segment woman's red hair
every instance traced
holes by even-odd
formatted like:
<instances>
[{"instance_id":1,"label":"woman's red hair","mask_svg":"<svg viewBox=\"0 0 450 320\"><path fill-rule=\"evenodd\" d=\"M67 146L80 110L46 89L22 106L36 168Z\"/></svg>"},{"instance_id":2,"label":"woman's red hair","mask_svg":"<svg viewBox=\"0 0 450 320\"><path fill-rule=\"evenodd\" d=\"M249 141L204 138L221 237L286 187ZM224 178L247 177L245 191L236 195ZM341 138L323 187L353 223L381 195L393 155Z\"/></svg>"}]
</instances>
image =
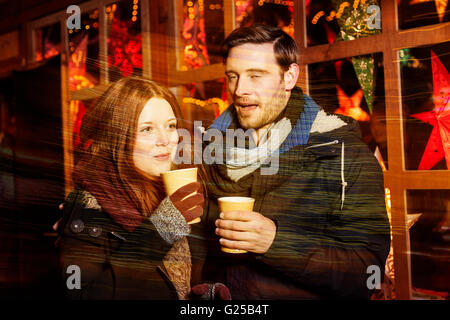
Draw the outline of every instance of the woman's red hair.
<instances>
[{"instance_id":1,"label":"woman's red hair","mask_svg":"<svg viewBox=\"0 0 450 320\"><path fill-rule=\"evenodd\" d=\"M142 215L147 216L156 208L165 196L164 190L160 177L151 176L137 169L133 160L133 151L135 144L139 116L148 100L154 97L162 98L169 102L177 119L177 128L187 128L182 115L180 107L174 95L166 88L148 79L137 77L128 77L113 83L92 108L88 109L84 118L80 134L82 143L90 142L89 148L83 154L84 161L80 161L75 170L81 171L81 176L86 176L98 169L98 164L106 162L111 163L120 185L115 187L121 188L126 192L138 210ZM200 167L200 176L203 176L203 171ZM191 167L194 165L185 165L182 167Z\"/></svg>"}]
</instances>

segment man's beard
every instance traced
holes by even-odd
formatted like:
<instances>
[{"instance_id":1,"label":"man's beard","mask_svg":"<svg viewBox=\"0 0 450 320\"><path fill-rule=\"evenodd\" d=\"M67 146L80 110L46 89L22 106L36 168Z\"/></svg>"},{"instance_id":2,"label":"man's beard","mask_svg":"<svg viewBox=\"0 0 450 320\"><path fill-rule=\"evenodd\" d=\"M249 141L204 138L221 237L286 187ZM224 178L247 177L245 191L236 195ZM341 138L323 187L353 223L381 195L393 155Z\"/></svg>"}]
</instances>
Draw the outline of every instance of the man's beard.
<instances>
[{"instance_id":1,"label":"man's beard","mask_svg":"<svg viewBox=\"0 0 450 320\"><path fill-rule=\"evenodd\" d=\"M286 101L284 95L283 97L279 96L266 103L265 110L256 110L260 112L255 120L254 115L251 115L243 117L238 114L238 119L240 124L242 128L247 129L253 129L257 130L273 122L279 115L284 109L286 105ZM258 104L258 108L260 108L260 104Z\"/></svg>"}]
</instances>

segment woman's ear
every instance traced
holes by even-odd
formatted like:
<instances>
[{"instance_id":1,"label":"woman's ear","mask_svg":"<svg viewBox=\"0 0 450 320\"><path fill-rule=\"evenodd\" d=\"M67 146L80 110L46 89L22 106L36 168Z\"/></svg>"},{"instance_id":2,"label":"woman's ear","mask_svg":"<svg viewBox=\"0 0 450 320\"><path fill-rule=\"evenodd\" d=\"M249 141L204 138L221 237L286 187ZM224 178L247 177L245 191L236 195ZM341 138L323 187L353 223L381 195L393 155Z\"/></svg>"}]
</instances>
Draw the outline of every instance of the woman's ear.
<instances>
[{"instance_id":1,"label":"woman's ear","mask_svg":"<svg viewBox=\"0 0 450 320\"><path fill-rule=\"evenodd\" d=\"M285 89L288 90L292 90L296 84L299 76L299 65L295 63L292 63L289 67L289 68L284 74Z\"/></svg>"}]
</instances>

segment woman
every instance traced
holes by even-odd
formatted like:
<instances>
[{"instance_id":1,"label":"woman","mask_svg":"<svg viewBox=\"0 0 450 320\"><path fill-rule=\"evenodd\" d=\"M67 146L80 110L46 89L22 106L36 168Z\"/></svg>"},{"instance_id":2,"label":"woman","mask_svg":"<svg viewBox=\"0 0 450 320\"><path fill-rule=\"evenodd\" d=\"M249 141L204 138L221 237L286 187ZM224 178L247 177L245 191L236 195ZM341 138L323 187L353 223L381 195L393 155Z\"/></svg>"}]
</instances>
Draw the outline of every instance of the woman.
<instances>
[{"instance_id":1,"label":"woman","mask_svg":"<svg viewBox=\"0 0 450 320\"><path fill-rule=\"evenodd\" d=\"M172 169L179 139L177 129L183 126L180 108L170 91L149 80L138 78L125 78L111 85L85 118L83 124L82 141L89 141L89 147L75 166L73 178L76 188L68 197L64 205L62 221L59 225L60 264L64 282L64 288L68 298L81 299L187 299L190 292L191 268L191 254L186 236L191 232L187 222L202 215L204 198L201 184L196 182L179 189L170 197L166 197L160 178L160 173Z\"/></svg>"}]
</instances>

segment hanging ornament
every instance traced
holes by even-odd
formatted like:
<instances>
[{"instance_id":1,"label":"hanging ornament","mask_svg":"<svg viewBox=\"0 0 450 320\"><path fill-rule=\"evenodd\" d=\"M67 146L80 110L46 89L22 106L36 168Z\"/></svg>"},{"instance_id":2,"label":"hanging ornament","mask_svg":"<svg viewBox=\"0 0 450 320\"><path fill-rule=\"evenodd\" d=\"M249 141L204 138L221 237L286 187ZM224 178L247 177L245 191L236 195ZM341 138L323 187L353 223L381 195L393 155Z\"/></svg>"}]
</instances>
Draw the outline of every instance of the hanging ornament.
<instances>
[{"instance_id":1,"label":"hanging ornament","mask_svg":"<svg viewBox=\"0 0 450 320\"><path fill-rule=\"evenodd\" d=\"M377 0L356 1L352 2L340 0L332 0L332 3L336 11L336 18L341 31L340 35L342 40L346 41L349 40L353 40L372 35L376 35L381 33L381 29L372 27L368 22L373 20L373 14L369 7L374 6L379 7Z\"/></svg>"},{"instance_id":2,"label":"hanging ornament","mask_svg":"<svg viewBox=\"0 0 450 320\"><path fill-rule=\"evenodd\" d=\"M373 18L373 14L369 7L374 6L378 6L378 1L374 0L358 1L351 2L340 0L332 0L333 5L336 10L336 17L341 31L339 37L336 41L344 41L353 40L381 33L381 29L370 26L369 23ZM374 55L369 55L365 56L352 57L353 66L359 82L364 94L369 112L372 113L373 107L373 99L375 83L375 62Z\"/></svg>"},{"instance_id":3,"label":"hanging ornament","mask_svg":"<svg viewBox=\"0 0 450 320\"><path fill-rule=\"evenodd\" d=\"M445 157L447 168L448 170L450 167L450 83L450 77L448 72L442 63L432 50L431 53L431 58L433 78L433 93L434 107L433 111L426 112L410 115L413 117L431 125L433 128L419 165L419 170L429 170Z\"/></svg>"},{"instance_id":4,"label":"hanging ornament","mask_svg":"<svg viewBox=\"0 0 450 320\"><path fill-rule=\"evenodd\" d=\"M352 63L360 85L363 91L369 111L372 113L373 107L373 99L375 82L374 71L375 73L374 60L373 54L368 56L352 57Z\"/></svg>"},{"instance_id":5,"label":"hanging ornament","mask_svg":"<svg viewBox=\"0 0 450 320\"><path fill-rule=\"evenodd\" d=\"M351 117L358 121L369 121L370 117L365 111L361 109L360 105L363 97L363 93L362 89L359 89L349 98L339 85L337 85L337 93L338 97L339 107L334 113L336 114L340 114Z\"/></svg>"}]
</instances>

